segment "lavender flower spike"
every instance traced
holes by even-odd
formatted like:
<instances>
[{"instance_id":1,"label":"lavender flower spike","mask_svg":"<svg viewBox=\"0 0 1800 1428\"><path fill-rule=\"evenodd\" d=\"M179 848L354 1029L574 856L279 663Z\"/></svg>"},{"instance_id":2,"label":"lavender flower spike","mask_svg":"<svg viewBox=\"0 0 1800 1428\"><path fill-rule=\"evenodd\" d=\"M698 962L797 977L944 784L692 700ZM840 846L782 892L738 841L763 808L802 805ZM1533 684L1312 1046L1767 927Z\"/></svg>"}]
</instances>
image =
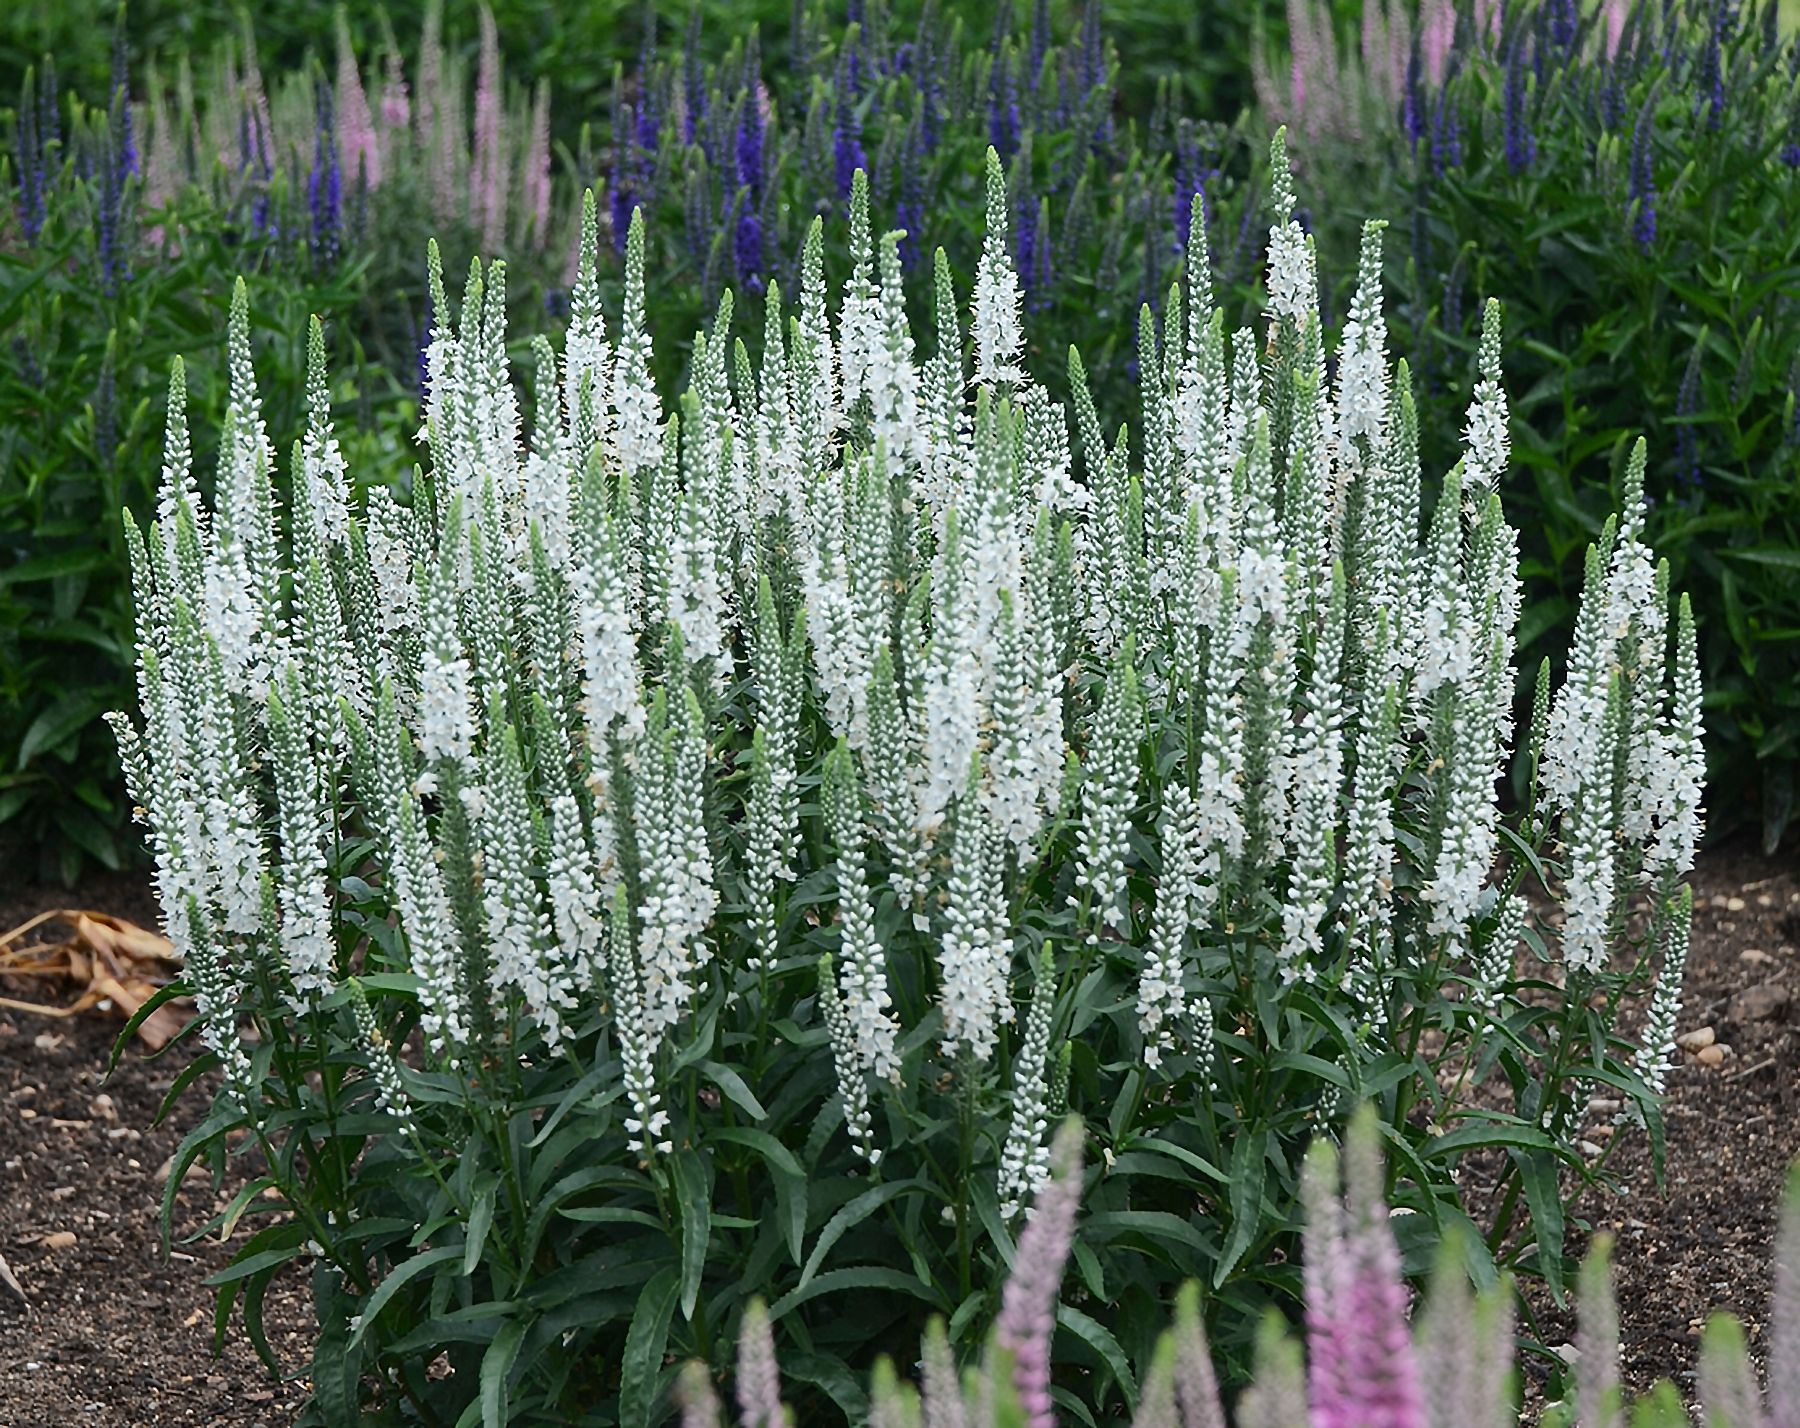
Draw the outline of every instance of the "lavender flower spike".
<instances>
[{"instance_id":1,"label":"lavender flower spike","mask_svg":"<svg viewBox=\"0 0 1800 1428\"><path fill-rule=\"evenodd\" d=\"M681 1411L680 1418L681 1428L721 1428L720 1405L708 1371L704 1364L694 1361L685 1366L678 1381L676 1395Z\"/></svg>"},{"instance_id":2,"label":"lavender flower spike","mask_svg":"<svg viewBox=\"0 0 1800 1428\"><path fill-rule=\"evenodd\" d=\"M1774 1250L1773 1281L1767 1347L1768 1400L1766 1419L1769 1428L1800 1428L1800 1161L1789 1172Z\"/></svg>"},{"instance_id":3,"label":"lavender flower spike","mask_svg":"<svg viewBox=\"0 0 1800 1428\"><path fill-rule=\"evenodd\" d=\"M1012 1355L1012 1378L1029 1428L1051 1428L1055 1421L1050 1386L1050 1353L1062 1276L1072 1244L1081 1191L1081 1154L1083 1131L1079 1120L1071 1116L1058 1131L1051 1149L1052 1178L1039 1193L1017 1247L1013 1270L1003 1289L1002 1308L995 1330L998 1346Z\"/></svg>"},{"instance_id":4,"label":"lavender flower spike","mask_svg":"<svg viewBox=\"0 0 1800 1428\"><path fill-rule=\"evenodd\" d=\"M1622 1428L1624 1419L1619 1369L1619 1324L1609 1265L1611 1237L1603 1234L1595 1236L1580 1277L1577 1341L1577 1418L1582 1428Z\"/></svg>"},{"instance_id":5,"label":"lavender flower spike","mask_svg":"<svg viewBox=\"0 0 1800 1428\"><path fill-rule=\"evenodd\" d=\"M740 1330L737 1359L737 1396L744 1428L787 1428L789 1413L780 1398L779 1372L767 1306L760 1298L753 1298L746 1309Z\"/></svg>"},{"instance_id":6,"label":"lavender flower spike","mask_svg":"<svg viewBox=\"0 0 1800 1428\"><path fill-rule=\"evenodd\" d=\"M1225 1422L1210 1350L1201 1318L1198 1285L1190 1281L1177 1293L1174 1329L1174 1383L1180 1428L1224 1428Z\"/></svg>"},{"instance_id":7,"label":"lavender flower spike","mask_svg":"<svg viewBox=\"0 0 1800 1428\"><path fill-rule=\"evenodd\" d=\"M1426 1420L1418 1369L1407 1318L1408 1298L1382 1192L1383 1176L1372 1112L1365 1108L1354 1118L1347 1139L1345 1162L1347 1195L1338 1235L1320 1234L1311 1222L1313 1213L1332 1215L1325 1202L1333 1198L1320 1183L1333 1169L1335 1157L1328 1146L1316 1147L1308 1157L1307 1314L1312 1361L1308 1389L1312 1428L1422 1428Z\"/></svg>"}]
</instances>

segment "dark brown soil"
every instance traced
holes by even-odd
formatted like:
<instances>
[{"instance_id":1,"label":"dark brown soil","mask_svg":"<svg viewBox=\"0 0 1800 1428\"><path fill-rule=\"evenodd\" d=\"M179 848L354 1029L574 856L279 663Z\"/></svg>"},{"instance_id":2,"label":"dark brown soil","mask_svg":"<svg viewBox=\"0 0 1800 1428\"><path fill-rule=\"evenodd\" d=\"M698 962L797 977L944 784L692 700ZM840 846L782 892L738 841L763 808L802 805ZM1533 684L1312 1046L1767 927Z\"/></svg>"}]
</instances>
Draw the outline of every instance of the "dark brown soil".
<instances>
[{"instance_id":1,"label":"dark brown soil","mask_svg":"<svg viewBox=\"0 0 1800 1428\"><path fill-rule=\"evenodd\" d=\"M31 1300L28 1310L0 1286L0 1421L7 1428L161 1428L165 1425L205 1425L209 1428L283 1428L292 1423L301 1395L269 1374L235 1325L221 1359L212 1356L213 1292L201 1280L229 1260L234 1244L179 1242L219 1209L209 1177L191 1176L178 1195L173 1258L165 1263L158 1238L163 1168L182 1137L203 1115L207 1094L190 1091L160 1128L149 1126L164 1094L188 1057L181 1045L159 1060L131 1050L109 1080L104 1071L120 1023L93 1012L60 1021L0 1009L0 1250ZM0 898L0 934L46 907L92 907L155 927L155 907L140 881L96 878L75 892L27 887ZM291 1373L310 1357L311 1314L298 1285L277 1282L268 1293L267 1322L272 1347ZM237 1167L227 1197L244 1177Z\"/></svg>"},{"instance_id":2,"label":"dark brown soil","mask_svg":"<svg viewBox=\"0 0 1800 1428\"><path fill-rule=\"evenodd\" d=\"M1768 1309L1771 1244L1786 1170L1800 1154L1800 857L1766 859L1739 845L1704 855L1694 878L1697 905L1679 1034L1710 1028L1728 1053L1716 1068L1688 1056L1670 1073L1664 1111L1667 1130L1666 1197L1658 1192L1643 1137L1622 1146L1612 1162L1628 1176L1629 1196L1583 1206L1597 1227L1612 1231L1627 1387L1640 1390L1659 1377L1670 1377L1691 1403L1700 1334L1713 1311L1731 1311L1743 1319L1759 1351Z\"/></svg>"},{"instance_id":3,"label":"dark brown soil","mask_svg":"<svg viewBox=\"0 0 1800 1428\"><path fill-rule=\"evenodd\" d=\"M33 1300L29 1314L0 1288L0 1407L6 1428L204 1424L216 1428L287 1428L303 1394L269 1375L234 1326L221 1359L212 1355L212 1296L200 1280L228 1260L231 1245L178 1243L176 1259L165 1264L158 1245L159 1170L204 1107L192 1091L161 1128L148 1124L185 1055L180 1048L158 1061L131 1052L108 1081L103 1072L118 1024L92 1015L58 1023L0 1010L0 1248ZM1627 1197L1582 1204L1596 1226L1613 1231L1627 1383L1634 1391L1669 1376L1691 1401L1700 1330L1716 1309L1738 1313L1759 1342L1766 1317L1772 1228L1786 1166L1800 1154L1800 866L1732 847L1706 854L1696 875L1697 908L1680 1033L1710 1026L1729 1050L1717 1068L1687 1058L1669 1077L1667 1195L1658 1192L1641 1136L1613 1158L1631 1188ZM92 906L154 926L154 909L140 883L119 879L92 881L76 895L30 887L0 899L0 932L47 906ZM272 1346L291 1374L309 1357L312 1320L302 1285L290 1281L271 1288L267 1318ZM177 1240L222 1206L208 1182L194 1178L180 1191ZM1549 1313L1540 1326L1552 1347L1568 1337L1567 1318ZM52 1250L45 1240L61 1232L75 1235L73 1246Z\"/></svg>"}]
</instances>

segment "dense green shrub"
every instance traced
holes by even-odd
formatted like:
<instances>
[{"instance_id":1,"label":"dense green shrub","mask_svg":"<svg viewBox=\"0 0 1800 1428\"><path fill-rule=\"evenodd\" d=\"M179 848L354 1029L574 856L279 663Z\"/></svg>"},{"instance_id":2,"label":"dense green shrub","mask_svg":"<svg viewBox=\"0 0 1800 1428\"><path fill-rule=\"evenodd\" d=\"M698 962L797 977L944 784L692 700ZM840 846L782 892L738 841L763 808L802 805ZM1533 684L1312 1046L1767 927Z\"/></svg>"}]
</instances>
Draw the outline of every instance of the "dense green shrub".
<instances>
[{"instance_id":1,"label":"dense green shrub","mask_svg":"<svg viewBox=\"0 0 1800 1428\"><path fill-rule=\"evenodd\" d=\"M43 876L72 880L85 857L115 868L130 844L117 839L122 818L117 763L99 716L128 697L132 623L125 550L109 512L124 507L148 516L157 480L167 366L174 356L208 339L224 316L234 269L248 267L259 302L256 348L271 371L287 372L290 390L302 371L307 313L338 311L357 280L353 270L316 282L256 279L257 250L234 240L209 207L189 206L163 213L156 232L143 234L130 177L78 179L74 160L54 151L44 172L42 228L29 246L0 219L0 434L0 842ZM353 334L342 341L354 379L338 389L347 408L367 413L385 404L387 379L358 363ZM224 383L202 380L190 394L208 433L224 418ZM277 434L297 433L301 404L292 390L275 394L267 418Z\"/></svg>"},{"instance_id":2,"label":"dense green shrub","mask_svg":"<svg viewBox=\"0 0 1800 1428\"><path fill-rule=\"evenodd\" d=\"M353 496L326 397L324 334L315 328L288 519L280 521L242 306L231 324L225 452L213 501L198 497L176 402L156 525L133 537L143 726L115 725L157 857L159 893L223 1088L172 1167L254 1145L267 1167L220 1220L255 1227L219 1286L259 1335L262 1291L282 1265L311 1257L322 1332L312 1374L322 1416L347 1423L363 1394L454 1422L502 1383L519 1421L650 1421L664 1347L719 1362L751 1295L763 1295L808 1409L860 1417L859 1372L876 1350L905 1351L934 1310L962 1355L985 1339L1020 1210L1044 1175L1048 1124L1064 1104L1093 1125L1105 1166L1074 1254L1085 1299L1066 1307L1069 1411L1106 1416L1132 1397L1177 1284L1205 1280L1214 1338L1237 1376L1261 1311L1299 1302L1293 1246L1303 1145L1365 1096L1377 1104L1414 1264L1468 1217L1457 1176L1472 1156L1492 1163L1500 1203L1467 1252L1485 1282L1507 1263L1560 1287L1572 1191L1609 1179L1576 1136L1595 1086L1609 1087L1661 1145L1656 1103L1679 995L1701 768L1692 624L1644 545L1637 486L1597 546L1568 678L1519 735L1533 777L1526 807L1502 821L1494 788L1510 748L1517 549L1496 491L1507 462L1497 309L1491 311L1466 447L1427 523L1407 370L1389 371L1380 312L1380 227L1371 226L1337 383L1328 382L1312 258L1278 174L1267 332L1227 332L1199 252L1162 328L1140 331L1143 450L1108 434L1072 359L1072 411L1027 376L1004 171L992 150L968 349L961 293L940 261L929 358L904 315L897 232L874 243L856 181L850 278L832 323L815 226L792 325L771 318L753 354L722 303L677 412L657 396L637 224L620 320L601 319L594 224L562 357L539 339L529 449L506 355L504 267L474 270L457 313L435 273L425 472ZM1641 1045L1620 1036L1620 1009L1655 988ZM1558 922L1531 913L1527 886L1562 904Z\"/></svg>"}]
</instances>

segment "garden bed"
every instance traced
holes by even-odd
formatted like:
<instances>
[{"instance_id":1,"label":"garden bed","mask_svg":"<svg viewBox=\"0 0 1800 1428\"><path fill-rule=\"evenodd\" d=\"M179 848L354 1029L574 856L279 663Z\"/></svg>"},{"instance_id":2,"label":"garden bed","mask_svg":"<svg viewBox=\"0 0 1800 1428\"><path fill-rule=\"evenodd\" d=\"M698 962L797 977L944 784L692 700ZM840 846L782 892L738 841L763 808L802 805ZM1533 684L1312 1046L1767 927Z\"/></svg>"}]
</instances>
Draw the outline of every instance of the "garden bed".
<instances>
[{"instance_id":1,"label":"garden bed","mask_svg":"<svg viewBox=\"0 0 1800 1428\"><path fill-rule=\"evenodd\" d=\"M29 1313L0 1289L0 1395L10 1427L209 1424L224 1428L272 1428L292 1422L300 1396L297 1387L273 1382L235 1328L220 1359L212 1355L212 1297L201 1279L229 1258L229 1245L177 1244L179 1258L165 1264L157 1244L161 1174L181 1135L201 1115L201 1101L190 1094L160 1129L147 1125L185 1054L152 1060L133 1049L110 1079L103 1074L117 1024L93 1013L61 1022L0 1010L0 1248L33 1302ZM1615 1161L1630 1179L1630 1196L1588 1206L1615 1235L1626 1383L1634 1389L1670 1375L1689 1399L1701 1326L1715 1309L1736 1311L1759 1343L1765 1316L1774 1215L1785 1168L1800 1152L1800 876L1792 866L1733 847L1705 854L1695 876L1697 910L1680 1031L1709 1026L1729 1051L1716 1068L1689 1061L1669 1075L1667 1197L1658 1195L1642 1143L1624 1146ZM53 905L93 906L151 925L155 908L140 883L108 878L73 892L27 887L0 903L0 930ZM276 1281L267 1304L271 1344L289 1371L299 1371L309 1355L310 1312L298 1277ZM203 1222L218 1204L198 1174L178 1195L177 1236ZM1544 1320L1547 1340L1567 1338L1567 1322L1552 1314Z\"/></svg>"}]
</instances>

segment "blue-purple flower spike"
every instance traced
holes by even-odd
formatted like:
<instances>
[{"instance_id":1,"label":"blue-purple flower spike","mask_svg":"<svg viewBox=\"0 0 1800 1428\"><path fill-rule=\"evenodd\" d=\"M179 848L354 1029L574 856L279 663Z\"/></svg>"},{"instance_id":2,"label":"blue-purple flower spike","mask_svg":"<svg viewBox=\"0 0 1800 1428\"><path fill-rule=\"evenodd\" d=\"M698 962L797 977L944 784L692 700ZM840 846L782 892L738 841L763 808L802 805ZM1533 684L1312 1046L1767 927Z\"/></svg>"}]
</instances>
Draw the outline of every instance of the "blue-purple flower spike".
<instances>
[{"instance_id":1,"label":"blue-purple flower spike","mask_svg":"<svg viewBox=\"0 0 1800 1428\"><path fill-rule=\"evenodd\" d=\"M335 131L334 106L329 88L322 79L315 82L316 127L314 160L308 179L308 197L310 213L309 241L315 262L323 266L333 262L338 255L341 218L341 169Z\"/></svg>"},{"instance_id":2,"label":"blue-purple flower spike","mask_svg":"<svg viewBox=\"0 0 1800 1428\"><path fill-rule=\"evenodd\" d=\"M112 43L109 106L117 105L117 122L118 162L125 171L134 176L141 172L130 106L127 47L124 24L124 8L121 4L116 20Z\"/></svg>"},{"instance_id":3,"label":"blue-purple flower spike","mask_svg":"<svg viewBox=\"0 0 1800 1428\"><path fill-rule=\"evenodd\" d=\"M1654 179L1653 128L1657 95L1654 88L1640 110L1634 127L1630 159L1628 195L1632 210L1632 232L1641 251L1649 252L1654 243L1657 232L1656 188Z\"/></svg>"},{"instance_id":4,"label":"blue-purple flower spike","mask_svg":"<svg viewBox=\"0 0 1800 1428\"><path fill-rule=\"evenodd\" d=\"M1526 111L1527 97L1524 34L1515 37L1507 52L1503 91L1503 120L1506 159L1510 170L1516 175L1529 169L1536 158L1536 143Z\"/></svg>"}]
</instances>

